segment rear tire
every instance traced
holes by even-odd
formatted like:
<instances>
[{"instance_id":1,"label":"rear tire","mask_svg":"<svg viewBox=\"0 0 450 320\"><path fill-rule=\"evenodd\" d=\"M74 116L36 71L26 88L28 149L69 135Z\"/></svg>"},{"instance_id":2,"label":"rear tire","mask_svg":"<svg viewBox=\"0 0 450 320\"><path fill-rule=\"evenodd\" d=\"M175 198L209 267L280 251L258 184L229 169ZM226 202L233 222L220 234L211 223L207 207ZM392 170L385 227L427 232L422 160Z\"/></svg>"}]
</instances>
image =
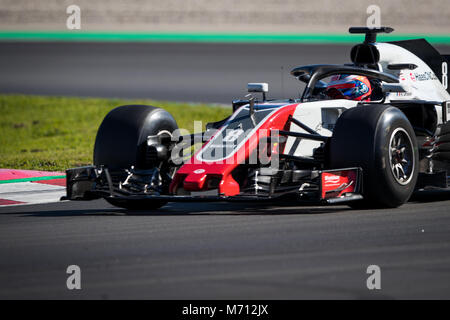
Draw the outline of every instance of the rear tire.
<instances>
[{"instance_id":1,"label":"rear tire","mask_svg":"<svg viewBox=\"0 0 450 320\"><path fill-rule=\"evenodd\" d=\"M101 124L97 133L94 150L94 165L98 166L103 165L111 170L129 169L132 165L139 169L144 169L151 165L147 163L146 157L147 143L147 137L151 135L155 135L165 130L171 133L178 128L176 122L169 112L159 108L151 106L139 105L119 106L108 113ZM128 209L136 210L149 209L156 209L168 203L160 200L128 200L109 198L105 198L108 202L116 206Z\"/></svg>"},{"instance_id":2,"label":"rear tire","mask_svg":"<svg viewBox=\"0 0 450 320\"><path fill-rule=\"evenodd\" d=\"M362 167L363 171L363 191L364 201L349 203L353 208L397 207L408 201L414 190L417 180L419 168L417 143L414 131L409 121L402 111L392 106L384 105L365 105L350 109L343 113L336 123L330 143L329 161L331 168Z\"/></svg>"}]
</instances>

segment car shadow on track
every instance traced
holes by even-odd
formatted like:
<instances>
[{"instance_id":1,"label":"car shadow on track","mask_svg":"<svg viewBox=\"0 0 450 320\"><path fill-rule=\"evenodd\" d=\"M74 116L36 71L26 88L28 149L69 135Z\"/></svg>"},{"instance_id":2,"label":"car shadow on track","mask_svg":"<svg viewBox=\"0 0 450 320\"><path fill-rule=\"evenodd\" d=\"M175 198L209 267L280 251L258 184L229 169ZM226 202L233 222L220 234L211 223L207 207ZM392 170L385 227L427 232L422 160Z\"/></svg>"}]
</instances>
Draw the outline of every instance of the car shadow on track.
<instances>
[{"instance_id":1,"label":"car shadow on track","mask_svg":"<svg viewBox=\"0 0 450 320\"><path fill-rule=\"evenodd\" d=\"M423 190L419 192L414 193L409 202L433 202L450 200L450 190L435 189L431 189L429 190Z\"/></svg>"},{"instance_id":2,"label":"car shadow on track","mask_svg":"<svg viewBox=\"0 0 450 320\"><path fill-rule=\"evenodd\" d=\"M170 203L160 209L154 210L130 210L112 207L107 209L103 208L94 208L72 209L56 208L53 210L42 210L24 211L18 212L21 216L46 217L91 216L192 216L228 216L251 215L308 215L332 213L351 210L348 206L324 206L320 207L304 206L300 206L296 203L285 202L276 204L272 203L268 204L254 203L221 203Z\"/></svg>"},{"instance_id":3,"label":"car shadow on track","mask_svg":"<svg viewBox=\"0 0 450 320\"><path fill-rule=\"evenodd\" d=\"M291 200L276 202L262 202L264 203L246 202L237 203L229 202L206 202L170 203L159 209L155 210L128 210L114 207L108 204L103 200L96 200L91 207L89 202L83 202L82 208L77 208L81 202L68 202L50 205L44 208L32 208L21 207L8 213L15 214L19 214L25 217L54 217L99 216L107 217L118 216L158 216L162 217L173 216L228 216L251 215L259 216L264 215L312 215L352 211L352 209L346 205L334 206L319 206L303 205ZM426 190L414 194L409 202L412 203L424 203L450 200L450 190Z\"/></svg>"}]
</instances>

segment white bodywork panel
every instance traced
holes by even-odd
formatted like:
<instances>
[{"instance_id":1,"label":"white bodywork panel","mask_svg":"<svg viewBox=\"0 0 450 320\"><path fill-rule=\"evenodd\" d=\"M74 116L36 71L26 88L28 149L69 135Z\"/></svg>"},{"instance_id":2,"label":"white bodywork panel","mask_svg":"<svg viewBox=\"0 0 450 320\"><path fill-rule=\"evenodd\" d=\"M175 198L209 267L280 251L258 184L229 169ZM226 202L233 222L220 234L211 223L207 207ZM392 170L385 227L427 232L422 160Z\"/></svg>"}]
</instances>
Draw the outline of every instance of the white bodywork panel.
<instances>
[{"instance_id":1,"label":"white bodywork panel","mask_svg":"<svg viewBox=\"0 0 450 320\"><path fill-rule=\"evenodd\" d=\"M389 73L395 76L399 77L400 83L404 84L409 89L407 92L393 93L388 93L386 101L394 100L417 100L436 101L441 102L450 100L450 95L445 89L440 81L429 66L425 62L409 51L399 46L387 43L376 43L375 45L380 53L380 59L379 64L384 72ZM413 70L390 70L386 67L390 64L414 64L418 67Z\"/></svg>"},{"instance_id":2,"label":"white bodywork panel","mask_svg":"<svg viewBox=\"0 0 450 320\"><path fill-rule=\"evenodd\" d=\"M350 100L341 99L337 100L327 100L301 103L297 106L294 112L293 117L301 122L321 135L329 137L332 136L332 131L337 120L341 113L347 109L352 108L357 106L358 102ZM311 157L313 154L313 149L320 146L321 142L293 137L289 136L286 143L285 154L300 156L306 156ZM307 133L306 131L295 124L291 122L290 131L296 132Z\"/></svg>"},{"instance_id":3,"label":"white bodywork panel","mask_svg":"<svg viewBox=\"0 0 450 320\"><path fill-rule=\"evenodd\" d=\"M386 93L386 103L393 101L405 101L418 100L434 102L442 102L450 100L450 95L430 67L421 59L411 52L397 45L386 43L376 43L375 45L380 53L380 58L379 65L382 71L393 75L399 77L399 81L403 87L407 88L406 92ZM414 64L418 67L413 70L390 70L386 67L390 64ZM438 123L442 123L442 106L436 103L435 107L438 117Z\"/></svg>"}]
</instances>

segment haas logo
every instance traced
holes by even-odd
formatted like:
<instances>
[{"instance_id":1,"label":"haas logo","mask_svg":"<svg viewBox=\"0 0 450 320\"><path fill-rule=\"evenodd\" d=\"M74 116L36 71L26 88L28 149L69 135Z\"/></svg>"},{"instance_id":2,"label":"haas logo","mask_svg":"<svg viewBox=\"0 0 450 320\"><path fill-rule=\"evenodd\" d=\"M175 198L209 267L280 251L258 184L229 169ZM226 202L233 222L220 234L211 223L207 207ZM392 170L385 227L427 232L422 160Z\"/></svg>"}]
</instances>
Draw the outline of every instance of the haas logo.
<instances>
[{"instance_id":1,"label":"haas logo","mask_svg":"<svg viewBox=\"0 0 450 320\"><path fill-rule=\"evenodd\" d=\"M327 175L324 177L325 183L328 186L339 184L341 180L341 177L337 175Z\"/></svg>"},{"instance_id":2,"label":"haas logo","mask_svg":"<svg viewBox=\"0 0 450 320\"><path fill-rule=\"evenodd\" d=\"M345 193L354 192L357 175L356 171L352 170L342 170L344 171L324 172L322 174L322 199L330 198L334 197L338 197Z\"/></svg>"}]
</instances>

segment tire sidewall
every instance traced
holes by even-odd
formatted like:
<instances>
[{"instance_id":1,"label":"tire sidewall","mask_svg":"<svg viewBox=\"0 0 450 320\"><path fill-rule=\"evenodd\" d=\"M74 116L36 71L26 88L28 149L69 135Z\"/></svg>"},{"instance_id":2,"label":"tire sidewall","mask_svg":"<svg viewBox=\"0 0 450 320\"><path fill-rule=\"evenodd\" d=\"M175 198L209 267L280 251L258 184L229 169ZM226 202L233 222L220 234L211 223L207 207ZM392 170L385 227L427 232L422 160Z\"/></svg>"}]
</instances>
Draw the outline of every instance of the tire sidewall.
<instances>
[{"instance_id":1,"label":"tire sidewall","mask_svg":"<svg viewBox=\"0 0 450 320\"><path fill-rule=\"evenodd\" d=\"M398 206L407 201L413 192L417 181L419 169L419 165L418 161L419 157L417 143L414 131L406 116L398 109L393 107L386 110L379 119L375 136L373 153L374 157L374 165L370 174L371 178L368 185L364 185L370 189L368 195L372 201L379 202L378 196L383 192L383 204L394 207ZM396 129L401 128L407 132L411 141L414 155L414 166L411 179L407 184L403 185L397 182L391 170L390 149L391 138Z\"/></svg>"},{"instance_id":2,"label":"tire sidewall","mask_svg":"<svg viewBox=\"0 0 450 320\"><path fill-rule=\"evenodd\" d=\"M146 166L145 155L147 144L147 137L151 135L155 135L164 130L172 132L178 128L175 119L166 111L157 107L141 105L127 105L118 107L110 111L106 116L100 126L95 141L93 159L94 165L104 165L111 169L127 169L133 166L141 168Z\"/></svg>"}]
</instances>

